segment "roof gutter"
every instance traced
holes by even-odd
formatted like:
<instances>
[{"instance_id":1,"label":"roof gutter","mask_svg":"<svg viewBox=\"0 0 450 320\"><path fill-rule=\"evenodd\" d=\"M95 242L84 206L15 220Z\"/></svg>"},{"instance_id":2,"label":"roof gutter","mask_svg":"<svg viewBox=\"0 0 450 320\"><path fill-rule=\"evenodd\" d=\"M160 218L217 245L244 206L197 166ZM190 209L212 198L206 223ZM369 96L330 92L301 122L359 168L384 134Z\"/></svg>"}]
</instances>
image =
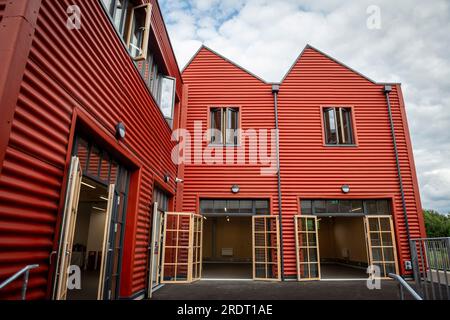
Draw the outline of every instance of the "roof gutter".
<instances>
[{"instance_id":1,"label":"roof gutter","mask_svg":"<svg viewBox=\"0 0 450 320\"><path fill-rule=\"evenodd\" d=\"M387 103L390 123L392 137L395 155L397 170L399 181L401 195L405 224L407 235L408 244L411 246L411 238L410 229L407 212L405 195L404 190L400 164L397 144L394 124L391 105L390 100L390 93L392 90L392 85L385 85L383 90L385 94ZM412 254L412 250L410 246L410 254Z\"/></svg>"},{"instance_id":2,"label":"roof gutter","mask_svg":"<svg viewBox=\"0 0 450 320\"><path fill-rule=\"evenodd\" d=\"M284 252L283 235L282 212L282 199L281 182L280 159L279 134L278 108L278 95L280 88L280 84L272 84L272 93L274 97L275 124L276 134L276 150L277 172L277 178L278 198L279 232L280 246L280 250L281 278L283 282L285 280L284 273Z\"/></svg>"}]
</instances>

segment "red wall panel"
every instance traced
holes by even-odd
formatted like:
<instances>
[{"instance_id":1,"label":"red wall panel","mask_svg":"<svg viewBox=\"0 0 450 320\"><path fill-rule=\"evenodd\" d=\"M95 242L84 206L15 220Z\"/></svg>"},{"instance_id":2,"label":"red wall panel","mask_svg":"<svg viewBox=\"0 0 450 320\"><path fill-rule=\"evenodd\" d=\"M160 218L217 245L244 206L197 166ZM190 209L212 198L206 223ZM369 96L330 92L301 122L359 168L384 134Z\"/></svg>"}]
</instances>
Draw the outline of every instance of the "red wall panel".
<instances>
[{"instance_id":1,"label":"red wall panel","mask_svg":"<svg viewBox=\"0 0 450 320\"><path fill-rule=\"evenodd\" d=\"M166 173L170 175L171 181L163 186L174 193L177 167L171 160L171 150L174 144L171 140L171 131L122 44L98 1L43 1L40 9L34 38L22 82L0 180L0 281L28 263L40 263L40 268L31 274L28 298L45 298L47 290L50 252L54 249L58 218L62 213L59 207L70 137L74 109L78 108L92 117L100 124L102 130L114 136L116 124L121 121L126 125L127 135L122 147L131 152L142 164L137 206L129 205L128 216L135 217L134 228L127 228L126 238L133 242L131 253L124 253L131 258L124 262L124 269L130 272L122 275L122 296L130 296L145 288L152 191L154 180L161 181ZM156 2L152 1L154 9L152 21L169 74L177 79L177 88L181 95L182 81ZM66 29L67 6L77 4L82 11L81 30ZM17 293L16 288L11 287L7 294ZM137 212L129 212L135 208Z\"/></svg>"},{"instance_id":2,"label":"red wall panel","mask_svg":"<svg viewBox=\"0 0 450 320\"><path fill-rule=\"evenodd\" d=\"M293 215L299 214L299 198L394 198L394 215L401 267L404 273L403 260L408 259L408 247L390 126L386 101L382 84L376 84L314 49L307 47L281 84L279 98L280 150L285 274L291 276L296 275L294 225ZM187 116L187 129L192 132L195 121L202 120L204 131L207 127L208 106L215 105L241 106L243 129L274 128L274 111L271 85L264 83L230 62L206 48L202 48L183 73L183 78L189 89ZM276 177L261 177L258 166L219 165L186 165L184 171L185 180L183 210L198 211L198 197L231 197L230 186L235 183L241 186L241 197L252 196L273 198L272 213L278 214ZM424 231L420 203L405 115L400 106L399 86L394 86L391 99L411 233L412 237L424 236ZM353 107L358 147L324 147L321 117L321 106L342 105ZM350 185L351 193L347 196L342 195L341 188L345 183Z\"/></svg>"},{"instance_id":3,"label":"red wall panel","mask_svg":"<svg viewBox=\"0 0 450 320\"><path fill-rule=\"evenodd\" d=\"M273 129L275 125L273 98L270 85L253 76L206 48L202 48L183 73L183 80L188 86L188 98L186 128L193 137L195 121L202 121L202 131L206 132L209 127L208 121L209 107L214 106L233 106L240 107L240 116L243 130L250 129ZM236 197L240 198L247 197L265 198L277 201L276 175L261 175L261 168L266 166L255 164L250 164L248 160L248 141L246 141L246 164L237 164L207 165L204 160L201 164L192 163L184 165L183 204L183 211L198 212L198 199L202 197L231 198ZM231 186L235 184L240 185L240 194L232 195ZM271 201L271 205L274 209L272 213L277 214L277 202ZM202 153L207 144L206 139L202 144ZM194 150L191 158L194 162ZM237 152L238 148L233 148Z\"/></svg>"}]
</instances>

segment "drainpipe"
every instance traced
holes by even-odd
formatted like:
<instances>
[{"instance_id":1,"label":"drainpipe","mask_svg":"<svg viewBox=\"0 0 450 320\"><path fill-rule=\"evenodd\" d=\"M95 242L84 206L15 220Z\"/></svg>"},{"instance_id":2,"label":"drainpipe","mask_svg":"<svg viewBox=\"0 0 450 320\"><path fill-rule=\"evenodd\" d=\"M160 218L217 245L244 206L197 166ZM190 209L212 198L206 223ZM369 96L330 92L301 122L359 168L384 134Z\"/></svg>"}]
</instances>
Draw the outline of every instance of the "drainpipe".
<instances>
[{"instance_id":1,"label":"drainpipe","mask_svg":"<svg viewBox=\"0 0 450 320\"><path fill-rule=\"evenodd\" d=\"M280 88L279 84L272 84L272 91L274 98L275 121L276 137L276 150L277 172L277 177L278 199L279 221L280 252L281 276L283 282L285 280L284 273L284 252L283 238L282 215L282 199L281 182L280 161L279 134L278 111L278 95Z\"/></svg>"},{"instance_id":2,"label":"drainpipe","mask_svg":"<svg viewBox=\"0 0 450 320\"><path fill-rule=\"evenodd\" d=\"M410 256L412 256L411 240L410 229L408 219L406 204L402 178L399 158L395 131L390 100L390 96L389 95L392 90L392 85L385 85L384 90L385 96L386 94L386 99L387 103L392 136L395 155L398 175L401 195L402 200L403 212L405 221L405 225L407 233L407 237L408 243L410 247Z\"/></svg>"}]
</instances>

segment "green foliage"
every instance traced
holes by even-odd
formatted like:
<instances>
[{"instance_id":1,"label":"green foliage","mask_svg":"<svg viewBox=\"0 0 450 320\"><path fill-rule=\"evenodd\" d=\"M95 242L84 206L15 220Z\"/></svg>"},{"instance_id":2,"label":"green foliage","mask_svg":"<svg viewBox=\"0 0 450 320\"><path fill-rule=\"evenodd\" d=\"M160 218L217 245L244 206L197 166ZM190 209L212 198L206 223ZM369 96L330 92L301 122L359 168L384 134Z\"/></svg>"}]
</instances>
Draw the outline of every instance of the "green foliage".
<instances>
[{"instance_id":1,"label":"green foliage","mask_svg":"<svg viewBox=\"0 0 450 320\"><path fill-rule=\"evenodd\" d=\"M433 210L423 210L424 217L427 236L431 238L438 237L450 237L450 215L444 215L437 212Z\"/></svg>"}]
</instances>

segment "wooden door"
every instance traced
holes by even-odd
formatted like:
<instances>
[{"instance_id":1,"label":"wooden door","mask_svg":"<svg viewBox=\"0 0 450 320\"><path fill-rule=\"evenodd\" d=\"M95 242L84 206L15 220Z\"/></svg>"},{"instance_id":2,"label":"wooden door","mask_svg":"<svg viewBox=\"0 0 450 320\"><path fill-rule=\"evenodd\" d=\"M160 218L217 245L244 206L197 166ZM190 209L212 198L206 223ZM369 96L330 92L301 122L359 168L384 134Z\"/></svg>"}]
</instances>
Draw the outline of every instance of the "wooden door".
<instances>
[{"instance_id":1,"label":"wooden door","mask_svg":"<svg viewBox=\"0 0 450 320\"><path fill-rule=\"evenodd\" d=\"M296 254L297 264L297 275L298 281L315 280L320 280L321 276L320 265L320 256L318 236L318 224L316 216L309 216L303 215L294 217L295 231Z\"/></svg>"},{"instance_id":2,"label":"wooden door","mask_svg":"<svg viewBox=\"0 0 450 320\"><path fill-rule=\"evenodd\" d=\"M278 216L268 215L252 216L252 228L253 270L253 280L276 281L280 281L281 279L279 233L279 221Z\"/></svg>"},{"instance_id":3,"label":"wooden door","mask_svg":"<svg viewBox=\"0 0 450 320\"><path fill-rule=\"evenodd\" d=\"M377 215L369 215L364 218L365 223L366 237L369 259L369 265L379 267L380 271L380 278L389 278L388 273L394 273L398 274L397 254L396 247L393 223L391 216Z\"/></svg>"},{"instance_id":4,"label":"wooden door","mask_svg":"<svg viewBox=\"0 0 450 320\"><path fill-rule=\"evenodd\" d=\"M97 300L104 300L104 293L105 281L107 269L107 263L109 255L110 250L112 250L110 247L110 239L111 219L114 206L115 202L114 200L115 194L115 185L111 184L109 187L108 198L107 209L105 213L105 220L103 237L102 254L101 259L100 270ZM111 299L108 296L107 299Z\"/></svg>"},{"instance_id":5,"label":"wooden door","mask_svg":"<svg viewBox=\"0 0 450 320\"><path fill-rule=\"evenodd\" d=\"M81 186L82 176L82 171L80 165L79 157L72 157L68 180L68 184L65 201L65 208L64 212L60 239L56 283L56 289L53 296L57 300L65 300L67 297L67 290L68 274L71 262L73 241L76 223Z\"/></svg>"}]
</instances>

